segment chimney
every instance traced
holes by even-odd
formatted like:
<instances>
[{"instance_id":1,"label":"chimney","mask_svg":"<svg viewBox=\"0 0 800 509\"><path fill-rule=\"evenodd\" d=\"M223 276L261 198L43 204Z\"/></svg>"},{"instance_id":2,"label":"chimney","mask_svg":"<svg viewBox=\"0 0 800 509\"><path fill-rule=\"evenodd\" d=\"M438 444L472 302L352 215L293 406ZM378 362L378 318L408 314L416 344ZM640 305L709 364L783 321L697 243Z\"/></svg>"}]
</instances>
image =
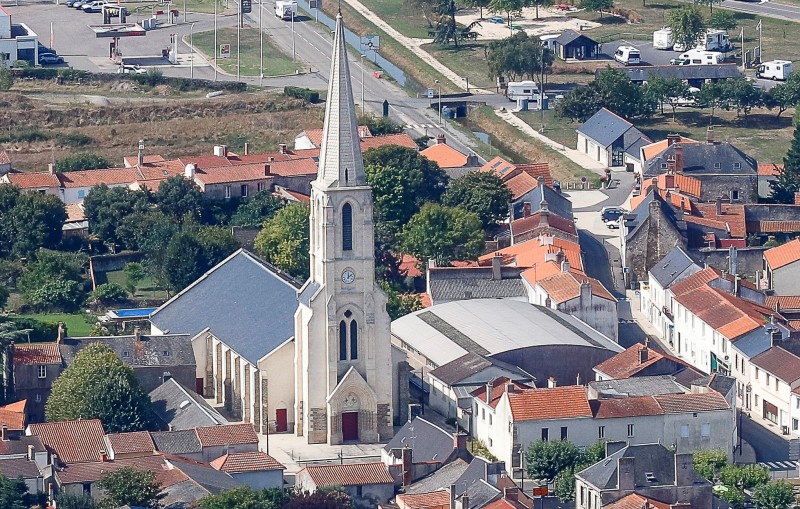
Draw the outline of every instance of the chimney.
<instances>
[{"instance_id":1,"label":"chimney","mask_svg":"<svg viewBox=\"0 0 800 509\"><path fill-rule=\"evenodd\" d=\"M555 378L555 377L552 376L548 378L547 384L548 388L553 388L557 387L557 382Z\"/></svg>"},{"instance_id":2,"label":"chimney","mask_svg":"<svg viewBox=\"0 0 800 509\"><path fill-rule=\"evenodd\" d=\"M243 151L243 155L247 156L248 154L249 156L249 143L247 142L244 143Z\"/></svg>"},{"instance_id":3,"label":"chimney","mask_svg":"<svg viewBox=\"0 0 800 509\"><path fill-rule=\"evenodd\" d=\"M548 204L544 199L540 204L540 216L539 227L548 228L549 226L549 208Z\"/></svg>"},{"instance_id":4,"label":"chimney","mask_svg":"<svg viewBox=\"0 0 800 509\"><path fill-rule=\"evenodd\" d=\"M52 163L48 163L48 172L50 175L54 175L56 174L55 167L54 163L50 162Z\"/></svg>"},{"instance_id":5,"label":"chimney","mask_svg":"<svg viewBox=\"0 0 800 509\"><path fill-rule=\"evenodd\" d=\"M193 181L195 177L196 165L193 163L188 163L185 167L184 173L184 177L189 180Z\"/></svg>"},{"instance_id":6,"label":"chimney","mask_svg":"<svg viewBox=\"0 0 800 509\"><path fill-rule=\"evenodd\" d=\"M556 263L563 268L562 264L566 259L563 249L560 248L558 252L556 254Z\"/></svg>"},{"instance_id":7,"label":"chimney","mask_svg":"<svg viewBox=\"0 0 800 509\"><path fill-rule=\"evenodd\" d=\"M569 261L565 258L561 261L560 267L562 273L566 273L570 272L570 265Z\"/></svg>"},{"instance_id":8,"label":"chimney","mask_svg":"<svg viewBox=\"0 0 800 509\"><path fill-rule=\"evenodd\" d=\"M543 186L545 185L545 181L544 177L540 175L540 176L537 177L537 185L539 186Z\"/></svg>"},{"instance_id":9,"label":"chimney","mask_svg":"<svg viewBox=\"0 0 800 509\"><path fill-rule=\"evenodd\" d=\"M30 462L35 460L35 449L33 445L28 445L27 450L27 458Z\"/></svg>"},{"instance_id":10,"label":"chimney","mask_svg":"<svg viewBox=\"0 0 800 509\"><path fill-rule=\"evenodd\" d=\"M485 392L485 402L488 404L492 403L491 402L491 395L493 387L492 381L490 381L486 383Z\"/></svg>"},{"instance_id":11,"label":"chimney","mask_svg":"<svg viewBox=\"0 0 800 509\"><path fill-rule=\"evenodd\" d=\"M453 437L454 439L454 446L459 454L463 454L467 449L467 442L468 436L466 433L456 432Z\"/></svg>"},{"instance_id":12,"label":"chimney","mask_svg":"<svg viewBox=\"0 0 800 509\"><path fill-rule=\"evenodd\" d=\"M101 449L99 453L99 460L104 463L109 461L109 458L107 452L103 449Z\"/></svg>"},{"instance_id":13,"label":"chimney","mask_svg":"<svg viewBox=\"0 0 800 509\"><path fill-rule=\"evenodd\" d=\"M492 258L492 273L491 277L493 281L498 281L502 279L502 263L503 257L499 253L495 253L495 254Z\"/></svg>"},{"instance_id":14,"label":"chimney","mask_svg":"<svg viewBox=\"0 0 800 509\"><path fill-rule=\"evenodd\" d=\"M133 332L135 341L141 341L142 336L141 329L141 328L137 326L138 327L134 327L134 331Z\"/></svg>"},{"instance_id":15,"label":"chimney","mask_svg":"<svg viewBox=\"0 0 800 509\"><path fill-rule=\"evenodd\" d=\"M734 295L738 297L740 296L741 290L741 276L735 273L734 278Z\"/></svg>"},{"instance_id":16,"label":"chimney","mask_svg":"<svg viewBox=\"0 0 800 509\"><path fill-rule=\"evenodd\" d=\"M2 429L0 433L0 439L2 439L2 441L9 441L8 428L7 424L3 423L2 425Z\"/></svg>"},{"instance_id":17,"label":"chimney","mask_svg":"<svg viewBox=\"0 0 800 509\"><path fill-rule=\"evenodd\" d=\"M446 137L444 133L440 133L442 134L437 135L436 142L437 145L445 145L446 143Z\"/></svg>"},{"instance_id":18,"label":"chimney","mask_svg":"<svg viewBox=\"0 0 800 509\"><path fill-rule=\"evenodd\" d=\"M264 166L264 175L269 177L271 169L271 165L267 163L265 163Z\"/></svg>"},{"instance_id":19,"label":"chimney","mask_svg":"<svg viewBox=\"0 0 800 509\"><path fill-rule=\"evenodd\" d=\"M676 143L680 142L681 138L680 134L675 133L671 133L667 135L667 145L668 147Z\"/></svg>"},{"instance_id":20,"label":"chimney","mask_svg":"<svg viewBox=\"0 0 800 509\"><path fill-rule=\"evenodd\" d=\"M696 478L693 465L693 454L689 453L676 453L674 458L675 464L675 485L679 487L692 486Z\"/></svg>"},{"instance_id":21,"label":"chimney","mask_svg":"<svg viewBox=\"0 0 800 509\"><path fill-rule=\"evenodd\" d=\"M510 381L505 384L505 392L508 393L514 393L516 392L516 388L515 384L511 381Z\"/></svg>"},{"instance_id":22,"label":"chimney","mask_svg":"<svg viewBox=\"0 0 800 509\"><path fill-rule=\"evenodd\" d=\"M713 126L708 126L707 130L706 141L709 144L713 144L715 140L714 139L714 133Z\"/></svg>"},{"instance_id":23,"label":"chimney","mask_svg":"<svg viewBox=\"0 0 800 509\"><path fill-rule=\"evenodd\" d=\"M715 211L717 216L721 216L723 214L722 205L722 197L718 196L715 201Z\"/></svg>"},{"instance_id":24,"label":"chimney","mask_svg":"<svg viewBox=\"0 0 800 509\"><path fill-rule=\"evenodd\" d=\"M57 335L57 343L60 343L66 338L67 334L66 327L64 323L65 322L58 322Z\"/></svg>"},{"instance_id":25,"label":"chimney","mask_svg":"<svg viewBox=\"0 0 800 509\"><path fill-rule=\"evenodd\" d=\"M430 258L428 261L428 268L436 268L437 266L436 259L434 258Z\"/></svg>"},{"instance_id":26,"label":"chimney","mask_svg":"<svg viewBox=\"0 0 800 509\"><path fill-rule=\"evenodd\" d=\"M515 487L504 487L503 492L503 497L504 499L516 502L519 498L519 488Z\"/></svg>"},{"instance_id":27,"label":"chimney","mask_svg":"<svg viewBox=\"0 0 800 509\"><path fill-rule=\"evenodd\" d=\"M667 173L670 174L674 174L676 170L675 159L675 158L674 154L671 154L667 156ZM656 177L654 178L654 185L657 181Z\"/></svg>"},{"instance_id":28,"label":"chimney","mask_svg":"<svg viewBox=\"0 0 800 509\"><path fill-rule=\"evenodd\" d=\"M138 166L142 166L143 164L144 150L145 146L144 141L143 139L140 139L138 144L137 163Z\"/></svg>"},{"instance_id":29,"label":"chimney","mask_svg":"<svg viewBox=\"0 0 800 509\"><path fill-rule=\"evenodd\" d=\"M618 460L618 466L617 470L618 474L618 481L617 486L620 491L631 491L635 488L634 474L635 462L633 457L620 457Z\"/></svg>"},{"instance_id":30,"label":"chimney","mask_svg":"<svg viewBox=\"0 0 800 509\"><path fill-rule=\"evenodd\" d=\"M280 145L279 143L279 153L282 154L286 154L287 152L287 146L285 143L281 143Z\"/></svg>"},{"instance_id":31,"label":"chimney","mask_svg":"<svg viewBox=\"0 0 800 509\"><path fill-rule=\"evenodd\" d=\"M640 348L639 353L639 364L643 364L649 360L649 349L647 345L647 343Z\"/></svg>"},{"instance_id":32,"label":"chimney","mask_svg":"<svg viewBox=\"0 0 800 509\"><path fill-rule=\"evenodd\" d=\"M228 154L226 145L215 145L214 148L213 155L219 157L227 157Z\"/></svg>"},{"instance_id":33,"label":"chimney","mask_svg":"<svg viewBox=\"0 0 800 509\"><path fill-rule=\"evenodd\" d=\"M50 457L50 465L55 466L53 467L58 467L59 463L59 458L57 454L51 454Z\"/></svg>"},{"instance_id":34,"label":"chimney","mask_svg":"<svg viewBox=\"0 0 800 509\"><path fill-rule=\"evenodd\" d=\"M402 467L403 468L402 477L403 486L407 486L411 484L413 479L412 475L413 463L413 454L412 449L406 446L401 449Z\"/></svg>"},{"instance_id":35,"label":"chimney","mask_svg":"<svg viewBox=\"0 0 800 509\"><path fill-rule=\"evenodd\" d=\"M523 202L523 217L529 217L531 214L531 203L529 202Z\"/></svg>"},{"instance_id":36,"label":"chimney","mask_svg":"<svg viewBox=\"0 0 800 509\"><path fill-rule=\"evenodd\" d=\"M581 374L579 373L577 373L576 378L576 385L581 385Z\"/></svg>"},{"instance_id":37,"label":"chimney","mask_svg":"<svg viewBox=\"0 0 800 509\"><path fill-rule=\"evenodd\" d=\"M680 144L676 144L674 148L675 170L676 173L682 173L684 169L684 161L683 146Z\"/></svg>"},{"instance_id":38,"label":"chimney","mask_svg":"<svg viewBox=\"0 0 800 509\"><path fill-rule=\"evenodd\" d=\"M466 493L466 492L462 495L461 500L461 509L470 509L469 501L469 497Z\"/></svg>"}]
</instances>

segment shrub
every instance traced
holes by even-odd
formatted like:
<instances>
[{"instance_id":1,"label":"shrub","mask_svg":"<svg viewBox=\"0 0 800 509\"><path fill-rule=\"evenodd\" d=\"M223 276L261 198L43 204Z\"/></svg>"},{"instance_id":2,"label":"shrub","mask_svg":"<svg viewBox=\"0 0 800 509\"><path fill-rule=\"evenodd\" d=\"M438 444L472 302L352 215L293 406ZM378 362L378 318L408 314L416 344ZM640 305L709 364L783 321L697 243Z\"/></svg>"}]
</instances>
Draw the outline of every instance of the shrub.
<instances>
[{"instance_id":1,"label":"shrub","mask_svg":"<svg viewBox=\"0 0 800 509\"><path fill-rule=\"evenodd\" d=\"M23 78L30 78L40 80L50 80L55 79L58 75L58 69L50 68L37 68L28 67L20 69L15 72L16 75Z\"/></svg>"},{"instance_id":2,"label":"shrub","mask_svg":"<svg viewBox=\"0 0 800 509\"><path fill-rule=\"evenodd\" d=\"M106 168L110 166L109 162L104 158L92 153L82 153L80 154L72 155L56 161L55 168L57 172L65 172L85 170L102 168Z\"/></svg>"},{"instance_id":3,"label":"shrub","mask_svg":"<svg viewBox=\"0 0 800 509\"><path fill-rule=\"evenodd\" d=\"M86 78L91 75L86 71L70 68L68 69L62 69L58 71L58 75L62 80L69 81L77 81L80 79Z\"/></svg>"},{"instance_id":4,"label":"shrub","mask_svg":"<svg viewBox=\"0 0 800 509\"><path fill-rule=\"evenodd\" d=\"M89 296L88 301L92 303L98 303L104 306L125 302L127 300L128 294L127 290L122 285L115 283L107 283L98 286Z\"/></svg>"},{"instance_id":5,"label":"shrub","mask_svg":"<svg viewBox=\"0 0 800 509\"><path fill-rule=\"evenodd\" d=\"M90 136L77 132L71 132L69 133L63 133L56 135L55 141L58 145L72 147L79 147L88 145L94 141Z\"/></svg>"},{"instance_id":6,"label":"shrub","mask_svg":"<svg viewBox=\"0 0 800 509\"><path fill-rule=\"evenodd\" d=\"M0 317L0 323L10 322L15 324L17 330L24 330L28 331L26 335L25 339L30 338L31 342L51 342L55 340L57 335L58 326L56 322L45 322L30 318L12 317Z\"/></svg>"},{"instance_id":7,"label":"shrub","mask_svg":"<svg viewBox=\"0 0 800 509\"><path fill-rule=\"evenodd\" d=\"M296 87L288 86L284 88L284 95L305 100L311 103L315 103L319 102L319 93L306 88L302 88Z\"/></svg>"},{"instance_id":8,"label":"shrub","mask_svg":"<svg viewBox=\"0 0 800 509\"><path fill-rule=\"evenodd\" d=\"M40 130L33 128L22 128L20 129L15 129L7 132L0 136L0 142L31 142L44 141L50 139L50 135Z\"/></svg>"}]
</instances>

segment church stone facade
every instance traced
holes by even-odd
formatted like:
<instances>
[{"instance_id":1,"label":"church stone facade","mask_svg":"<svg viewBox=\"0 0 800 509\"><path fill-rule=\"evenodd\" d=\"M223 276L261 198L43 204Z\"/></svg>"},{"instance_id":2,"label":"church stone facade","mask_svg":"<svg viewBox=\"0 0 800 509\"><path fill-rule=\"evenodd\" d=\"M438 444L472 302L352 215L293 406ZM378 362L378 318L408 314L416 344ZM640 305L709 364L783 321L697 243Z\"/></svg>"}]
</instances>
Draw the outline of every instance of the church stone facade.
<instances>
[{"instance_id":1,"label":"church stone facade","mask_svg":"<svg viewBox=\"0 0 800 509\"><path fill-rule=\"evenodd\" d=\"M375 281L374 232L371 188L367 185L361 152L341 14L337 20L318 175L312 183L310 218L310 278L299 291L299 304L295 317L295 431L310 443L377 442L389 440L393 433L393 376L389 316L386 310L387 298Z\"/></svg>"}]
</instances>

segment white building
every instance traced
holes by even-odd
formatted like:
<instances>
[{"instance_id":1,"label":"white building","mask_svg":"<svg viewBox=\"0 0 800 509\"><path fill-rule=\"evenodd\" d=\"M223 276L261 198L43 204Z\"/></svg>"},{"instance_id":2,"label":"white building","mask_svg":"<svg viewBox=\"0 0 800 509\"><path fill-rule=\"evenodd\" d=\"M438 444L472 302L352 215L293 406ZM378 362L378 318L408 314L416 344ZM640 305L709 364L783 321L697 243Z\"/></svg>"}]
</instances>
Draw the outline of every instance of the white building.
<instances>
[{"instance_id":1,"label":"white building","mask_svg":"<svg viewBox=\"0 0 800 509\"><path fill-rule=\"evenodd\" d=\"M774 346L752 358L749 363L749 382L745 390L746 408L752 419L780 434L796 437L800 435L800 406L798 396L800 392L800 357L778 346Z\"/></svg>"},{"instance_id":2,"label":"white building","mask_svg":"<svg viewBox=\"0 0 800 509\"><path fill-rule=\"evenodd\" d=\"M31 65L38 64L38 35L23 23L17 24L12 24L11 14L0 4L0 54L3 58L1 63L9 68L17 60L22 60L26 61Z\"/></svg>"},{"instance_id":3,"label":"white building","mask_svg":"<svg viewBox=\"0 0 800 509\"><path fill-rule=\"evenodd\" d=\"M641 311L647 316L648 320L659 332L662 339L668 339L672 332L671 305L668 287L703 269L694 263L691 259L680 247L676 246L662 259L648 271L648 281L640 284Z\"/></svg>"},{"instance_id":4,"label":"white building","mask_svg":"<svg viewBox=\"0 0 800 509\"><path fill-rule=\"evenodd\" d=\"M767 288L774 291L775 295L797 295L800 291L800 239L795 239L784 244L768 250L764 252L764 265L765 275L767 282Z\"/></svg>"}]
</instances>

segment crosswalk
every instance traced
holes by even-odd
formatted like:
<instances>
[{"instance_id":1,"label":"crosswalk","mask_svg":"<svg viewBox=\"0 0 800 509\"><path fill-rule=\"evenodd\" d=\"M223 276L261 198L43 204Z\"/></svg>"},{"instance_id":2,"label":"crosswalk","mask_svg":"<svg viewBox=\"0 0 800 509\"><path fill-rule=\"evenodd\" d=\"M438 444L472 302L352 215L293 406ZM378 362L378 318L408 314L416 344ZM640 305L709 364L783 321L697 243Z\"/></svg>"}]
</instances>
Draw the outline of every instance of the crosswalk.
<instances>
[{"instance_id":1,"label":"crosswalk","mask_svg":"<svg viewBox=\"0 0 800 509\"><path fill-rule=\"evenodd\" d=\"M769 470L773 471L794 470L798 468L798 463L795 461L775 461L773 462L763 462L757 463L761 466L767 467Z\"/></svg>"},{"instance_id":2,"label":"crosswalk","mask_svg":"<svg viewBox=\"0 0 800 509\"><path fill-rule=\"evenodd\" d=\"M433 129L438 127L434 124L407 124L403 126L405 130L406 129L422 132L426 129Z\"/></svg>"}]
</instances>

